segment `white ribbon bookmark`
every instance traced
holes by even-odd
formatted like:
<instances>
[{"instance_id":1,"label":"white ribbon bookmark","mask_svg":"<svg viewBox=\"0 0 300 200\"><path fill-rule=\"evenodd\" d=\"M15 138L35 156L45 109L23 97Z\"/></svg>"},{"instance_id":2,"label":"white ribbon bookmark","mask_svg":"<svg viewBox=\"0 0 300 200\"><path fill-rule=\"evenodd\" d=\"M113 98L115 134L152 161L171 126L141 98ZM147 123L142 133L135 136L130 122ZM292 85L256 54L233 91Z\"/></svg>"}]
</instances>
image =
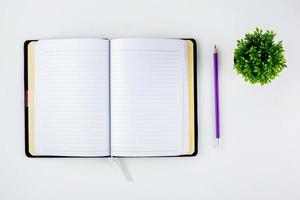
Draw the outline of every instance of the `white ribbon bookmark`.
<instances>
[{"instance_id":1,"label":"white ribbon bookmark","mask_svg":"<svg viewBox=\"0 0 300 200\"><path fill-rule=\"evenodd\" d=\"M118 167L128 182L133 182L133 180L131 176L128 171L124 165L121 161L121 160L112 156L111 157L113 161Z\"/></svg>"}]
</instances>

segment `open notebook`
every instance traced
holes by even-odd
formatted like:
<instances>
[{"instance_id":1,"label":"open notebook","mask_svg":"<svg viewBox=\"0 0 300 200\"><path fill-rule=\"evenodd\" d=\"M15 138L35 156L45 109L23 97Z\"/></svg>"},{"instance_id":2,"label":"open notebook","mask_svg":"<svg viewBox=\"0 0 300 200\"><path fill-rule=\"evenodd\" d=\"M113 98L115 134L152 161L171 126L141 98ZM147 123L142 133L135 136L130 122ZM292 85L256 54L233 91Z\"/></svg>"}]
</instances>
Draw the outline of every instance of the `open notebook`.
<instances>
[{"instance_id":1,"label":"open notebook","mask_svg":"<svg viewBox=\"0 0 300 200\"><path fill-rule=\"evenodd\" d=\"M191 39L157 39L126 38L122 39L54 39L34 41L26 41L24 46L25 58L25 115L26 155L30 157L46 157L51 156L74 157L105 157L109 156L130 157L171 156L193 156L197 154L196 60L196 42Z\"/></svg>"}]
</instances>

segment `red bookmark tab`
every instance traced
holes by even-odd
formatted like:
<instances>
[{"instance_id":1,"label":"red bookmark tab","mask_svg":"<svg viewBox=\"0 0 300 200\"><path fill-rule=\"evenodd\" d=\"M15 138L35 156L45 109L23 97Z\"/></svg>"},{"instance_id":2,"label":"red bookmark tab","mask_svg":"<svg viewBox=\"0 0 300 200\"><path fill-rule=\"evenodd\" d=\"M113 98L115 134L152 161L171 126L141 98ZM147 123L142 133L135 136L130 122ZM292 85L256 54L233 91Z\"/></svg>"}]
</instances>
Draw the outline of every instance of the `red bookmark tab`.
<instances>
[{"instance_id":1,"label":"red bookmark tab","mask_svg":"<svg viewBox=\"0 0 300 200\"><path fill-rule=\"evenodd\" d=\"M24 103L27 108L28 106L28 90L26 90L24 94Z\"/></svg>"}]
</instances>

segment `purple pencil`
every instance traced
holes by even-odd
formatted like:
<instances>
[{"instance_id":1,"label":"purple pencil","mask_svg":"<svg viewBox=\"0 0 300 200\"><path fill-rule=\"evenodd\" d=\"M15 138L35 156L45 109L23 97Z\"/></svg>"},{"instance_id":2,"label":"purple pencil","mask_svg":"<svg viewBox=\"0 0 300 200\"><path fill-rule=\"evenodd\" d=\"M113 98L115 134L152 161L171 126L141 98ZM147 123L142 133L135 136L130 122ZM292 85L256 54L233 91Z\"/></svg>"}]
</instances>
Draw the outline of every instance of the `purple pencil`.
<instances>
[{"instance_id":1,"label":"purple pencil","mask_svg":"<svg viewBox=\"0 0 300 200\"><path fill-rule=\"evenodd\" d=\"M219 92L218 75L218 53L216 45L214 47L214 80L215 98L215 119L216 137L218 148L220 145L220 128L219 111Z\"/></svg>"}]
</instances>

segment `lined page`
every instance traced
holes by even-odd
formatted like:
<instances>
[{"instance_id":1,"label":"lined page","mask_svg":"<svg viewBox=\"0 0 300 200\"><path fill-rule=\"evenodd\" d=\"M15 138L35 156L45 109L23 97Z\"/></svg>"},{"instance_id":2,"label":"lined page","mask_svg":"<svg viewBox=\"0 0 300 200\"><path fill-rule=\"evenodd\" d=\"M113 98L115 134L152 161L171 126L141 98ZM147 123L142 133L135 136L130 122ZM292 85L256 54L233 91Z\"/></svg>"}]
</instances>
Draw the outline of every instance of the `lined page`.
<instances>
[{"instance_id":1,"label":"lined page","mask_svg":"<svg viewBox=\"0 0 300 200\"><path fill-rule=\"evenodd\" d=\"M107 40L97 39L59 39L55 40L41 40L37 42L36 61L35 107L35 125L36 135L35 140L37 155L81 156L102 156L109 155L110 151L109 132L109 44Z\"/></svg>"},{"instance_id":2,"label":"lined page","mask_svg":"<svg viewBox=\"0 0 300 200\"><path fill-rule=\"evenodd\" d=\"M187 133L185 127L184 90L184 76L186 68L186 45L183 40L171 39L115 39L111 41L111 123L112 155L121 156L157 156L182 155L186 150Z\"/></svg>"}]
</instances>

